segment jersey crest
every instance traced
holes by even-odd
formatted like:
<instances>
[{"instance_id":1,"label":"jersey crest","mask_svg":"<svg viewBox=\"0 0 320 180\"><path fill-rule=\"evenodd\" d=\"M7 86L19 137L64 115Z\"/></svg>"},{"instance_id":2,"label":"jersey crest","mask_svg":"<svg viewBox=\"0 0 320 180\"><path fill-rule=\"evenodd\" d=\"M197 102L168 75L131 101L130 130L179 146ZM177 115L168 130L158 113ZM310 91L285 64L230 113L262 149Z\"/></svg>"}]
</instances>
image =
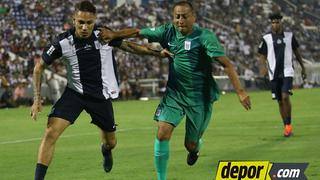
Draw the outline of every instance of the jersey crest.
<instances>
[{"instance_id":1,"label":"jersey crest","mask_svg":"<svg viewBox=\"0 0 320 180\"><path fill-rule=\"evenodd\" d=\"M191 41L185 41L184 48L186 50L190 50L191 48Z\"/></svg>"}]
</instances>

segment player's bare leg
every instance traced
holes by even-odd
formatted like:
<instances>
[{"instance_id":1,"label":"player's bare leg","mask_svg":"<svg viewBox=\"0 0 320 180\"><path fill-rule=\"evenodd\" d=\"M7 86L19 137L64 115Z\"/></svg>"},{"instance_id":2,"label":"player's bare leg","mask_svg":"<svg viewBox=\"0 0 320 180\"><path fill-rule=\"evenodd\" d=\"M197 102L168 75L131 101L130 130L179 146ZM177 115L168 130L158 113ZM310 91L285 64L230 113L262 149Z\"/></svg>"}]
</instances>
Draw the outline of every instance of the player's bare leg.
<instances>
[{"instance_id":1,"label":"player's bare leg","mask_svg":"<svg viewBox=\"0 0 320 180\"><path fill-rule=\"evenodd\" d=\"M286 115L284 109L284 105L282 101L280 99L278 102L279 106L279 110L282 120L284 121Z\"/></svg>"},{"instance_id":2,"label":"player's bare leg","mask_svg":"<svg viewBox=\"0 0 320 180\"><path fill-rule=\"evenodd\" d=\"M46 170L50 163L52 159L54 153L55 145L56 142L59 137L63 132L70 124L70 122L61 118L51 117L48 121L47 127L45 131L45 133L40 145L38 155L38 162L35 174L35 180L43 180L46 173Z\"/></svg>"},{"instance_id":3,"label":"player's bare leg","mask_svg":"<svg viewBox=\"0 0 320 180\"><path fill-rule=\"evenodd\" d=\"M116 142L116 137L115 132L110 132L102 131L101 129L101 138L102 140L101 151L104 157L103 166L105 172L109 172L112 170L113 164L112 149L116 146L117 140Z\"/></svg>"},{"instance_id":4,"label":"player's bare leg","mask_svg":"<svg viewBox=\"0 0 320 180\"><path fill-rule=\"evenodd\" d=\"M282 99L281 99L283 107L284 119L283 118L285 126L284 132L284 136L287 137L291 136L294 133L292 133L291 116L291 108L292 110L291 105L290 98L288 93L282 93Z\"/></svg>"},{"instance_id":5,"label":"player's bare leg","mask_svg":"<svg viewBox=\"0 0 320 180\"><path fill-rule=\"evenodd\" d=\"M158 124L157 139L158 137L159 141L171 140L170 139L174 129L174 126L170 124L165 122L160 122L159 120Z\"/></svg>"},{"instance_id":6,"label":"player's bare leg","mask_svg":"<svg viewBox=\"0 0 320 180\"><path fill-rule=\"evenodd\" d=\"M50 163L52 159L56 142L59 137L62 133L70 124L70 122L66 120L59 118L51 117L53 118L49 118L48 124L43 138L39 149L38 158L38 163L40 163L48 166Z\"/></svg>"},{"instance_id":7,"label":"player's bare leg","mask_svg":"<svg viewBox=\"0 0 320 180\"><path fill-rule=\"evenodd\" d=\"M291 117L291 104L289 94L285 93L282 93L282 100L281 100L283 105L283 109L285 117Z\"/></svg>"}]
</instances>

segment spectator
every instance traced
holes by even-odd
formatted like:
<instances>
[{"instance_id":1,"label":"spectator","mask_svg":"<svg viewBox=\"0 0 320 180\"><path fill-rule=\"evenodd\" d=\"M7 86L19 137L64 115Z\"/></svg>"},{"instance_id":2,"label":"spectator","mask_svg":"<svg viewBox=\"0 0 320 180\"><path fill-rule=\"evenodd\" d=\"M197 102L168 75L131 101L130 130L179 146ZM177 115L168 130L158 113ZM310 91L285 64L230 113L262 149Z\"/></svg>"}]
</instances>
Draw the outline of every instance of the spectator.
<instances>
[{"instance_id":1,"label":"spectator","mask_svg":"<svg viewBox=\"0 0 320 180\"><path fill-rule=\"evenodd\" d=\"M252 70L248 68L245 68L244 76L245 86L246 89L251 88L252 84L252 81L254 81L254 74Z\"/></svg>"},{"instance_id":2,"label":"spectator","mask_svg":"<svg viewBox=\"0 0 320 180\"><path fill-rule=\"evenodd\" d=\"M134 80L136 81L131 85L132 92L132 96L137 100L141 98L145 92L144 93L144 89L141 85L139 81L139 79Z\"/></svg>"},{"instance_id":3,"label":"spectator","mask_svg":"<svg viewBox=\"0 0 320 180\"><path fill-rule=\"evenodd\" d=\"M2 88L3 86L4 90L4 93L1 95L0 100L0 108L10 108L17 107L17 106L13 99L13 95L12 90L8 82L4 76L0 76L1 83L0 83Z\"/></svg>"},{"instance_id":4,"label":"spectator","mask_svg":"<svg viewBox=\"0 0 320 180\"><path fill-rule=\"evenodd\" d=\"M51 100L53 104L57 102L57 100L61 97L60 86L58 79L55 78L55 74L53 72L49 74L46 78L46 79L48 86L51 97Z\"/></svg>"},{"instance_id":5,"label":"spectator","mask_svg":"<svg viewBox=\"0 0 320 180\"><path fill-rule=\"evenodd\" d=\"M245 1L217 0L213 1L198 0L193 2L197 8L197 16L199 25L214 30L225 47L228 56L237 58L235 65L239 67L239 72L245 73L245 64L252 64L251 70L257 75L259 69L252 50L258 42L257 41L262 33L269 30L264 28L268 23L265 19L269 10L282 8L286 15L286 25L296 32L297 39L300 40L302 56L309 60L318 62L320 58L320 40L318 22L313 18L306 15L305 11L315 14L319 14L320 3L316 1L293 1L297 9L290 8L277 1L270 2L249 0ZM32 59L36 54L40 54L47 43L54 38L53 35L69 28L73 17L68 14L72 14L74 1L68 0L56 0L54 4L49 1L25 1L17 0L13 1L7 0L0 1L0 11L5 9L6 14L0 14L0 46L5 52L0 52L0 57L5 55L9 52L13 52L17 55L27 59ZM111 29L120 29L129 26L137 27L156 26L165 22L171 21L170 13L168 10L172 8L172 1L145 1L140 7L133 3L128 3L118 7L109 0L94 1L98 8L99 23L108 25ZM120 72L119 76L121 80L126 74L129 80L139 78L160 78L162 74L158 71L169 62L161 62L156 58L145 58L125 53L115 52L118 60L118 66L124 68L126 73ZM66 69L60 61L51 67L59 75L66 76ZM33 66L28 66L27 72L32 72ZM6 73L13 77L15 72L10 71ZM216 75L226 75L221 71L217 71ZM11 81L16 82L15 78L7 78ZM13 63L8 61L6 62L8 66ZM264 5L269 2L268 6ZM23 75L28 76L25 72ZM108 21L112 18L112 22ZM311 29L315 26L315 30Z\"/></svg>"},{"instance_id":6,"label":"spectator","mask_svg":"<svg viewBox=\"0 0 320 180\"><path fill-rule=\"evenodd\" d=\"M127 76L124 76L120 84L120 95L121 99L126 100L130 99L128 98L131 97L132 93L131 87L129 83L128 78Z\"/></svg>"}]
</instances>

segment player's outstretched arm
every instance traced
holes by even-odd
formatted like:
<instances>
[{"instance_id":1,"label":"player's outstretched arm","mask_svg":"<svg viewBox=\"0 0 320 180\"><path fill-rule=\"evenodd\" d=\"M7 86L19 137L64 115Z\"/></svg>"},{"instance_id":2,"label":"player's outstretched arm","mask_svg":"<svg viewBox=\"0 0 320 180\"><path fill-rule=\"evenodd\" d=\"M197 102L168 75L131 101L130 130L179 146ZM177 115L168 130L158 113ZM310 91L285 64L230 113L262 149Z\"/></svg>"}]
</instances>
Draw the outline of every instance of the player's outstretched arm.
<instances>
[{"instance_id":1,"label":"player's outstretched arm","mask_svg":"<svg viewBox=\"0 0 320 180\"><path fill-rule=\"evenodd\" d=\"M113 31L107 28L101 27L103 28L99 28L100 32L99 31L98 37L105 42L109 42L114 39L120 39L127 38L138 37L139 35L140 29L134 28L128 28L117 31Z\"/></svg>"},{"instance_id":2,"label":"player's outstretched arm","mask_svg":"<svg viewBox=\"0 0 320 180\"><path fill-rule=\"evenodd\" d=\"M133 42L123 41L119 47L121 49L128 52L136 54L145 55L150 55L160 57L172 57L173 55L173 54L169 52L169 51L165 49L160 51L161 50L155 50L145 45L141 45Z\"/></svg>"},{"instance_id":3,"label":"player's outstretched arm","mask_svg":"<svg viewBox=\"0 0 320 180\"><path fill-rule=\"evenodd\" d=\"M45 63L42 59L41 61L36 63L34 68L33 75L33 85L34 99L33 104L31 108L31 116L33 120L36 120L38 111L39 112L41 112L42 108L41 101L41 94L40 96L41 88L41 76L44 70L45 66Z\"/></svg>"},{"instance_id":4,"label":"player's outstretched arm","mask_svg":"<svg viewBox=\"0 0 320 180\"><path fill-rule=\"evenodd\" d=\"M224 56L221 56L216 58L220 64L224 67L224 69L228 76L238 96L241 103L246 110L247 110L251 109L251 105L250 98L242 87L238 76L232 64L228 58Z\"/></svg>"}]
</instances>

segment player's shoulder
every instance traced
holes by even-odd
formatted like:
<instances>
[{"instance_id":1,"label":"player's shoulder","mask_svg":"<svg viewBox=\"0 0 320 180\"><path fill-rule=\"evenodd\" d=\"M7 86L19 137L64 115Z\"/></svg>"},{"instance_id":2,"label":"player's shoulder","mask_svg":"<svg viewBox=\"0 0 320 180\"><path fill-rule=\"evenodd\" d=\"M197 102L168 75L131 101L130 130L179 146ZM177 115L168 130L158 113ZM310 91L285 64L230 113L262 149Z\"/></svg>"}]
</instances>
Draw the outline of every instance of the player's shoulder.
<instances>
[{"instance_id":1,"label":"player's shoulder","mask_svg":"<svg viewBox=\"0 0 320 180\"><path fill-rule=\"evenodd\" d=\"M195 26L195 30L196 32L200 37L200 38L205 40L206 39L212 37L216 37L215 33L211 30L207 28L204 28L199 26Z\"/></svg>"},{"instance_id":2,"label":"player's shoulder","mask_svg":"<svg viewBox=\"0 0 320 180\"><path fill-rule=\"evenodd\" d=\"M207 28L198 26L198 25L193 26L195 27L195 29L200 31L204 33L213 33L213 31Z\"/></svg>"},{"instance_id":3,"label":"player's shoulder","mask_svg":"<svg viewBox=\"0 0 320 180\"><path fill-rule=\"evenodd\" d=\"M270 31L268 32L267 32L262 35L263 39L267 38L268 37L272 37L272 32Z\"/></svg>"},{"instance_id":4,"label":"player's shoulder","mask_svg":"<svg viewBox=\"0 0 320 180\"><path fill-rule=\"evenodd\" d=\"M201 35L215 35L215 33L211 30L207 28L201 27L197 25L194 25L194 27L195 31Z\"/></svg>"},{"instance_id":5,"label":"player's shoulder","mask_svg":"<svg viewBox=\"0 0 320 180\"><path fill-rule=\"evenodd\" d=\"M163 32L167 32L174 31L175 29L173 24L171 23L166 23L164 24L157 25L155 26L144 27L140 30L145 31L150 31Z\"/></svg>"},{"instance_id":6,"label":"player's shoulder","mask_svg":"<svg viewBox=\"0 0 320 180\"><path fill-rule=\"evenodd\" d=\"M291 31L285 31L283 32L285 36L293 36L293 32Z\"/></svg>"},{"instance_id":7,"label":"player's shoulder","mask_svg":"<svg viewBox=\"0 0 320 180\"><path fill-rule=\"evenodd\" d=\"M175 27L173 23L166 23L159 26L160 27L161 27L165 30L175 30Z\"/></svg>"},{"instance_id":8,"label":"player's shoulder","mask_svg":"<svg viewBox=\"0 0 320 180\"><path fill-rule=\"evenodd\" d=\"M54 38L54 42L59 42L65 39L67 39L74 34L75 29L73 28L71 28L59 34Z\"/></svg>"}]
</instances>

